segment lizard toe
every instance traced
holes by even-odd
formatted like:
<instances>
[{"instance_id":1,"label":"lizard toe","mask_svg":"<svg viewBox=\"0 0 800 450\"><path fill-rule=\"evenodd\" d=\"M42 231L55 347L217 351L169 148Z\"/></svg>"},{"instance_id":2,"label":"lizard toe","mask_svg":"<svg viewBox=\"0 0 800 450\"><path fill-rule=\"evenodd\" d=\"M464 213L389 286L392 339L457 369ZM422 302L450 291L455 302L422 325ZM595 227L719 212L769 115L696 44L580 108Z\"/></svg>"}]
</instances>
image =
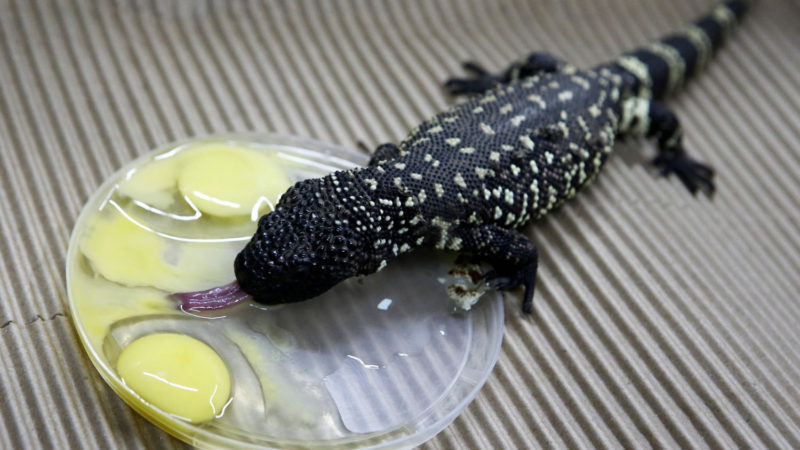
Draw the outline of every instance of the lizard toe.
<instances>
[{"instance_id":1,"label":"lizard toe","mask_svg":"<svg viewBox=\"0 0 800 450\"><path fill-rule=\"evenodd\" d=\"M479 64L474 62L469 61L462 64L463 68L477 77L485 77L491 75L483 66Z\"/></svg>"},{"instance_id":2,"label":"lizard toe","mask_svg":"<svg viewBox=\"0 0 800 450\"><path fill-rule=\"evenodd\" d=\"M714 173L713 169L709 166L694 160L682 152L676 152L664 153L655 158L654 163L660 169L660 173L665 176L671 174L675 174L692 194L696 194L701 189L708 194L713 194L715 187L713 180Z\"/></svg>"}]
</instances>

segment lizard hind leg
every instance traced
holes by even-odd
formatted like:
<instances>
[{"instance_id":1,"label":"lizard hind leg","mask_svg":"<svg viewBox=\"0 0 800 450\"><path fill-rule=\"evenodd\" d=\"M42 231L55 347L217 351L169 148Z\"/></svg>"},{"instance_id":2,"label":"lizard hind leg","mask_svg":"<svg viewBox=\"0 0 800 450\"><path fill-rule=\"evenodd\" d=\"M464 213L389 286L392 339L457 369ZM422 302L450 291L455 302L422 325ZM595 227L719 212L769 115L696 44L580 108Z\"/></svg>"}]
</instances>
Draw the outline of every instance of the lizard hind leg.
<instances>
[{"instance_id":1,"label":"lizard hind leg","mask_svg":"<svg viewBox=\"0 0 800 450\"><path fill-rule=\"evenodd\" d=\"M492 74L477 63L471 62L466 62L462 65L473 76L469 78L451 78L445 82L445 86L451 95L474 94L482 93L500 84L508 83L526 77L542 73L556 72L563 66L563 62L549 53L541 52L534 52L524 59L511 64L507 69L498 74Z\"/></svg>"},{"instance_id":2,"label":"lizard hind leg","mask_svg":"<svg viewBox=\"0 0 800 450\"><path fill-rule=\"evenodd\" d=\"M682 144L682 132L679 121L674 113L661 103L643 98L635 97L625 101L620 126L620 132L627 135L653 137L657 138L658 154L653 160L653 164L660 169L660 173L665 176L675 174L690 192L694 194L701 189L708 194L713 194L715 187L713 181L714 170L709 166L699 162L688 156Z\"/></svg>"},{"instance_id":3,"label":"lizard hind leg","mask_svg":"<svg viewBox=\"0 0 800 450\"><path fill-rule=\"evenodd\" d=\"M693 195L700 189L709 194L713 194L715 187L713 180L714 171L710 166L696 161L687 155L682 144L682 132L679 121L673 112L663 105L657 102L651 102L649 114L649 128L647 136L657 138L659 149L659 155L652 161L660 170L663 175L675 174Z\"/></svg>"}]
</instances>

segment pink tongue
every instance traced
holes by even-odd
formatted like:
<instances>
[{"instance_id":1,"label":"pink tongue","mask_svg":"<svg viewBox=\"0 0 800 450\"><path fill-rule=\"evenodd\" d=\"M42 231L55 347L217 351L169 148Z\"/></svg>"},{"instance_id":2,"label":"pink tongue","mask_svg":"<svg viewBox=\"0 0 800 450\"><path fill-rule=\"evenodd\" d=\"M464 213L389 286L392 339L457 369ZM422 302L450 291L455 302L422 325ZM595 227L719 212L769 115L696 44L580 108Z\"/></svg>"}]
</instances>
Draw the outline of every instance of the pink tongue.
<instances>
[{"instance_id":1,"label":"pink tongue","mask_svg":"<svg viewBox=\"0 0 800 450\"><path fill-rule=\"evenodd\" d=\"M222 309L233 306L249 298L249 295L240 288L236 281L229 284L203 291L171 294L171 298L181 301L181 309L185 311L205 311Z\"/></svg>"}]
</instances>

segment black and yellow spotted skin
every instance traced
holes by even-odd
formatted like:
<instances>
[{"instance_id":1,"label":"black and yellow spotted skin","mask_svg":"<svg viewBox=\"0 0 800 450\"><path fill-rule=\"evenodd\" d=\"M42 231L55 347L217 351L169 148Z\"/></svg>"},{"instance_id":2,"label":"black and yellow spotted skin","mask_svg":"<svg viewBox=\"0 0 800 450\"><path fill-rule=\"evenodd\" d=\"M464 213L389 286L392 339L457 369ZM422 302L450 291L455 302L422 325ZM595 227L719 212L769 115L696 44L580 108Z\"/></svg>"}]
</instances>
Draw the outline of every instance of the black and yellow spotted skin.
<instances>
[{"instance_id":1,"label":"black and yellow spotted skin","mask_svg":"<svg viewBox=\"0 0 800 450\"><path fill-rule=\"evenodd\" d=\"M399 178L410 191L421 197L420 208L424 217L437 217L450 223L471 225L494 224L507 228L514 228L543 215L573 195L596 175L610 153L618 130L622 78L609 70L576 72L572 67L550 73L543 73L504 85L427 121L399 146L400 157L379 164L391 179ZM441 248L452 248L452 238L438 242Z\"/></svg>"},{"instance_id":2,"label":"black and yellow spotted skin","mask_svg":"<svg viewBox=\"0 0 800 450\"><path fill-rule=\"evenodd\" d=\"M465 252L491 264L495 269L486 276L487 283L502 290L525 285L524 311L530 312L537 262L536 246L515 229L561 205L594 179L611 153L616 139L626 136L652 136L658 139L659 155L654 161L664 174L676 174L691 191L713 190L711 169L690 159L683 150L678 119L657 100L677 90L703 65L744 10L743 2L733 1L720 4L710 14L671 36L590 70L579 70L545 53L536 53L499 75L490 75L474 64L466 66L477 76L447 82L452 93L472 93L476 96L422 123L400 145L387 144L379 147L369 166L298 183L283 195L274 212L262 217L257 233L235 261L238 284L257 301L268 304L298 301L316 296L346 278L383 269L394 256L421 246Z\"/></svg>"}]
</instances>

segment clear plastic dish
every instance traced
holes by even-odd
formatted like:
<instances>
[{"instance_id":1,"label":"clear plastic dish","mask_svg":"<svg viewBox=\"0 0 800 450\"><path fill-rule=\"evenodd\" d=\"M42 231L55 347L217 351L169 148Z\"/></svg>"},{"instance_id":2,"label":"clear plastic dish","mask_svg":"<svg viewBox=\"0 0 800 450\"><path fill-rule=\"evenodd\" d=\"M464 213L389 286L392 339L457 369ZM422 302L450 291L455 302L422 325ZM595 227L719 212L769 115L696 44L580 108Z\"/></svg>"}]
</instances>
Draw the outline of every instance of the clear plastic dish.
<instances>
[{"instance_id":1,"label":"clear plastic dish","mask_svg":"<svg viewBox=\"0 0 800 450\"><path fill-rule=\"evenodd\" d=\"M225 220L211 219L208 227L186 215L171 214L120 193L119 184L136 169L177 153L195 142L229 142L271 155L291 182L366 163L365 156L339 147L290 136L270 134L241 134L200 138L157 148L123 168L102 185L84 207L71 236L67 261L67 281L71 316L88 354L100 374L124 401L163 430L200 448L320 447L375 448L409 447L426 441L447 426L469 403L486 380L497 359L503 335L502 297L491 291L469 311L458 310L444 289L453 279L448 274L456 255L422 250L409 253L392 262L385 270L370 276L347 280L318 298L272 309L248 301L226 310L200 314L182 312L166 287L141 286L142 282L111 281L84 252L88 232L98 215L118 213L177 248L178 256L164 258L180 270L181 251L196 259L219 250L221 267L232 274L232 258L254 231L256 222L230 225ZM222 358L231 376L231 399L218 417L202 423L190 423L147 402L123 382L116 370L117 357L126 346L139 337L161 332L185 334L206 343ZM196 247L180 249L187 242Z\"/></svg>"}]
</instances>

